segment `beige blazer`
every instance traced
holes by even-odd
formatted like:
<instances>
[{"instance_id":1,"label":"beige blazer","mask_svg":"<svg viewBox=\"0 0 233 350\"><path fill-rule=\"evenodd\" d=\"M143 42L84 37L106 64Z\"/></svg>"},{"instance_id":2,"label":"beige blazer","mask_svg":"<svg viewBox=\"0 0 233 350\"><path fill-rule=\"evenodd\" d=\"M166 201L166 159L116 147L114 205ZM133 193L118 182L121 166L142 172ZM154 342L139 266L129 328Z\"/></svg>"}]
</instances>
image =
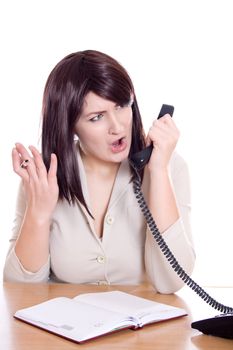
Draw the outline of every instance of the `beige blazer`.
<instances>
[{"instance_id":1,"label":"beige blazer","mask_svg":"<svg viewBox=\"0 0 233 350\"><path fill-rule=\"evenodd\" d=\"M26 206L24 190L21 184L18 194L14 224L10 247L6 259L4 270L4 281L37 282L56 281L81 284L85 283L110 284L138 284L148 279L152 282L156 291L163 293L172 293L182 287L183 283L172 269L159 249L147 227L133 191L130 169L126 159L120 166L114 185L104 222L103 236L100 240L95 233L93 221L81 204L70 205L65 201L58 201L52 220L50 238L50 255L48 261L39 271L32 273L24 268L15 254L14 246L23 220ZM176 222L163 233L163 237L167 242L171 250L187 273L191 273L194 265L195 257L191 235L190 224L190 194L189 177L186 162L175 152L170 163L170 173L180 213L180 219ZM90 203L85 172L81 157L77 154L84 197L88 207ZM148 189L146 176L144 177L143 186L145 193Z\"/></svg>"}]
</instances>

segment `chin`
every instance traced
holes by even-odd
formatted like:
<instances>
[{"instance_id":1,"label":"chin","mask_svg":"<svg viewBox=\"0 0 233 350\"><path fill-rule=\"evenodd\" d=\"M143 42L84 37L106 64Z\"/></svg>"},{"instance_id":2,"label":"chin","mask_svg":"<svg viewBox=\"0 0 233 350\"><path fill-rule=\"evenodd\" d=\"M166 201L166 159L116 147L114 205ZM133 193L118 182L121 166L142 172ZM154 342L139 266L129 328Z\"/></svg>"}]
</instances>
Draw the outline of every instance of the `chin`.
<instances>
[{"instance_id":1,"label":"chin","mask_svg":"<svg viewBox=\"0 0 233 350\"><path fill-rule=\"evenodd\" d=\"M112 160L114 162L119 163L127 159L128 159L129 153L129 151L125 151L123 152L122 152L118 154L113 155Z\"/></svg>"}]
</instances>

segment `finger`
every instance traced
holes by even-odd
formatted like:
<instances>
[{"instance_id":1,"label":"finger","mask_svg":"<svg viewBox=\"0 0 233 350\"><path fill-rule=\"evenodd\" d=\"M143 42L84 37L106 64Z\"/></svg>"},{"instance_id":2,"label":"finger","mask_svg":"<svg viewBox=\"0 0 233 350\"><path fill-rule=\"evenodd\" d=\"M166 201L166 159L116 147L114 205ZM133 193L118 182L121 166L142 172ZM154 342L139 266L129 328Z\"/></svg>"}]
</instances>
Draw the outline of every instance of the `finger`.
<instances>
[{"instance_id":1,"label":"finger","mask_svg":"<svg viewBox=\"0 0 233 350\"><path fill-rule=\"evenodd\" d=\"M16 143L16 148L20 155L22 161L25 160L29 160L29 161L26 168L24 168L22 169L26 172L28 172L30 179L33 179L34 181L38 181L38 178L37 173L33 159L33 158L25 147L20 143Z\"/></svg>"},{"instance_id":2,"label":"finger","mask_svg":"<svg viewBox=\"0 0 233 350\"><path fill-rule=\"evenodd\" d=\"M49 166L48 177L48 182L52 181L56 178L57 170L57 158L55 154L53 152L51 155L50 168Z\"/></svg>"},{"instance_id":3,"label":"finger","mask_svg":"<svg viewBox=\"0 0 233 350\"><path fill-rule=\"evenodd\" d=\"M156 120L154 121L152 126L154 129L155 130L161 130L165 132L166 133L175 135L180 132L179 131L172 119L168 114L167 117L165 116L158 120Z\"/></svg>"},{"instance_id":4,"label":"finger","mask_svg":"<svg viewBox=\"0 0 233 350\"><path fill-rule=\"evenodd\" d=\"M23 180L28 181L29 177L27 172L21 167L22 160L16 148L13 148L12 151L12 164L14 172L20 176Z\"/></svg>"},{"instance_id":5,"label":"finger","mask_svg":"<svg viewBox=\"0 0 233 350\"><path fill-rule=\"evenodd\" d=\"M172 120L171 116L168 114L167 114L162 117L158 119L155 119L153 122L153 126L154 124L161 125L169 125Z\"/></svg>"},{"instance_id":6,"label":"finger","mask_svg":"<svg viewBox=\"0 0 233 350\"><path fill-rule=\"evenodd\" d=\"M148 135L151 141L156 144L160 142L160 140L161 140L165 139L166 135L166 133L161 129L157 127L152 126L149 131Z\"/></svg>"},{"instance_id":7,"label":"finger","mask_svg":"<svg viewBox=\"0 0 233 350\"><path fill-rule=\"evenodd\" d=\"M171 127L172 129L177 130L178 130L175 121L174 123L174 119L168 114L164 115L161 119L160 117L160 120L163 124Z\"/></svg>"},{"instance_id":8,"label":"finger","mask_svg":"<svg viewBox=\"0 0 233 350\"><path fill-rule=\"evenodd\" d=\"M152 140L155 141L155 140L160 141L158 140L164 141L162 140L176 139L179 137L179 133L177 129L175 129L168 127L164 125L154 125L156 126L152 126L150 129L149 135Z\"/></svg>"},{"instance_id":9,"label":"finger","mask_svg":"<svg viewBox=\"0 0 233 350\"><path fill-rule=\"evenodd\" d=\"M29 148L33 156L36 169L38 177L47 179L47 170L44 163L41 155L39 151L34 146L30 145Z\"/></svg>"},{"instance_id":10,"label":"finger","mask_svg":"<svg viewBox=\"0 0 233 350\"><path fill-rule=\"evenodd\" d=\"M170 114L166 114L164 115L160 118L156 120L159 120L163 122L166 122L170 120L172 120L172 118Z\"/></svg>"},{"instance_id":11,"label":"finger","mask_svg":"<svg viewBox=\"0 0 233 350\"><path fill-rule=\"evenodd\" d=\"M155 120L152 125L150 129L150 133L153 134L155 134L160 131L161 132L165 133L169 132L169 126L162 121L158 120Z\"/></svg>"},{"instance_id":12,"label":"finger","mask_svg":"<svg viewBox=\"0 0 233 350\"><path fill-rule=\"evenodd\" d=\"M165 139L164 140L171 138L175 138L177 134L177 130L176 132L174 129L163 123L154 123L150 129L149 134L150 138L154 141L157 140L157 141Z\"/></svg>"},{"instance_id":13,"label":"finger","mask_svg":"<svg viewBox=\"0 0 233 350\"><path fill-rule=\"evenodd\" d=\"M152 142L151 138L150 137L150 130L149 129L147 136L146 137L145 144L146 142L146 147L150 145Z\"/></svg>"},{"instance_id":14,"label":"finger","mask_svg":"<svg viewBox=\"0 0 233 350\"><path fill-rule=\"evenodd\" d=\"M179 130L176 125L176 124L172 118L168 115L166 115L165 117L164 115L164 120L162 124L159 125L163 130L172 136L176 138L179 137Z\"/></svg>"}]
</instances>

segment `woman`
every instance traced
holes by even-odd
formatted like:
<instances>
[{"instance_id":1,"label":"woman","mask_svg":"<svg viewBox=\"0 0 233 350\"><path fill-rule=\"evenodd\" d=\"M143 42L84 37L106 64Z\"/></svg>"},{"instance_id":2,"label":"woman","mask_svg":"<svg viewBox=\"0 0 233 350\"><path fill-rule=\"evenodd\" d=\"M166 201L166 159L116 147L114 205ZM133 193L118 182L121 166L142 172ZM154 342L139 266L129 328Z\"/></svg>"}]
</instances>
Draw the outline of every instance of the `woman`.
<instances>
[{"instance_id":1,"label":"woman","mask_svg":"<svg viewBox=\"0 0 233 350\"><path fill-rule=\"evenodd\" d=\"M31 153L21 144L17 143L12 153L14 171L22 178L17 204L15 224L10 248L6 260L4 271L4 279L9 281L40 282L51 280L74 283L125 284L137 284L149 279L156 290L162 293L172 293L182 287L183 283L171 268L155 243L153 238L146 225L133 191L132 178L133 171L127 159L133 154L153 142L153 151L149 162L142 174L144 194L157 225L171 249L187 273L191 273L195 260L192 243L189 222L190 201L188 176L186 164L174 150L179 136L179 132L170 116L166 115L153 123L145 140L139 109L133 85L126 71L117 61L105 54L97 51L88 50L69 55L60 61L51 72L46 83L43 100L42 157L35 147L29 146Z\"/></svg>"}]
</instances>

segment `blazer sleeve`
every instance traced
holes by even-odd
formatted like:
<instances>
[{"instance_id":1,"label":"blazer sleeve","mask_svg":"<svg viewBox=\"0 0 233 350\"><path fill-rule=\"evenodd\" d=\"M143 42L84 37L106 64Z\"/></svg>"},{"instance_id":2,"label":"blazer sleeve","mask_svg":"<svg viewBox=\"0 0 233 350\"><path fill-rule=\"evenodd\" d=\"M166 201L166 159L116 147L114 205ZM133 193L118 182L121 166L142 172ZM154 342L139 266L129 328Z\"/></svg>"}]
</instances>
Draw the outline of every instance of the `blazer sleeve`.
<instances>
[{"instance_id":1,"label":"blazer sleeve","mask_svg":"<svg viewBox=\"0 0 233 350\"><path fill-rule=\"evenodd\" d=\"M195 254L191 231L190 218L191 204L190 185L190 181L188 169L186 162L176 153L171 163L171 179L180 215L179 219L165 231L162 235L169 248L175 257L187 274L191 274L193 270L195 261ZM184 283L176 273L171 266L164 255L161 251L147 226L145 249L145 260L146 272L154 287L158 292L166 294L173 293L183 287Z\"/></svg>"},{"instance_id":2,"label":"blazer sleeve","mask_svg":"<svg viewBox=\"0 0 233 350\"><path fill-rule=\"evenodd\" d=\"M24 218L26 207L26 199L24 189L21 181L18 192L16 203L15 217L13 223L12 236L10 240L10 246L7 254L3 271L3 280L10 282L29 282L27 283L47 282L49 277L50 269L50 257L47 261L37 272L31 272L26 270L21 263L17 256L15 252L15 244L18 237L21 226Z\"/></svg>"}]
</instances>

